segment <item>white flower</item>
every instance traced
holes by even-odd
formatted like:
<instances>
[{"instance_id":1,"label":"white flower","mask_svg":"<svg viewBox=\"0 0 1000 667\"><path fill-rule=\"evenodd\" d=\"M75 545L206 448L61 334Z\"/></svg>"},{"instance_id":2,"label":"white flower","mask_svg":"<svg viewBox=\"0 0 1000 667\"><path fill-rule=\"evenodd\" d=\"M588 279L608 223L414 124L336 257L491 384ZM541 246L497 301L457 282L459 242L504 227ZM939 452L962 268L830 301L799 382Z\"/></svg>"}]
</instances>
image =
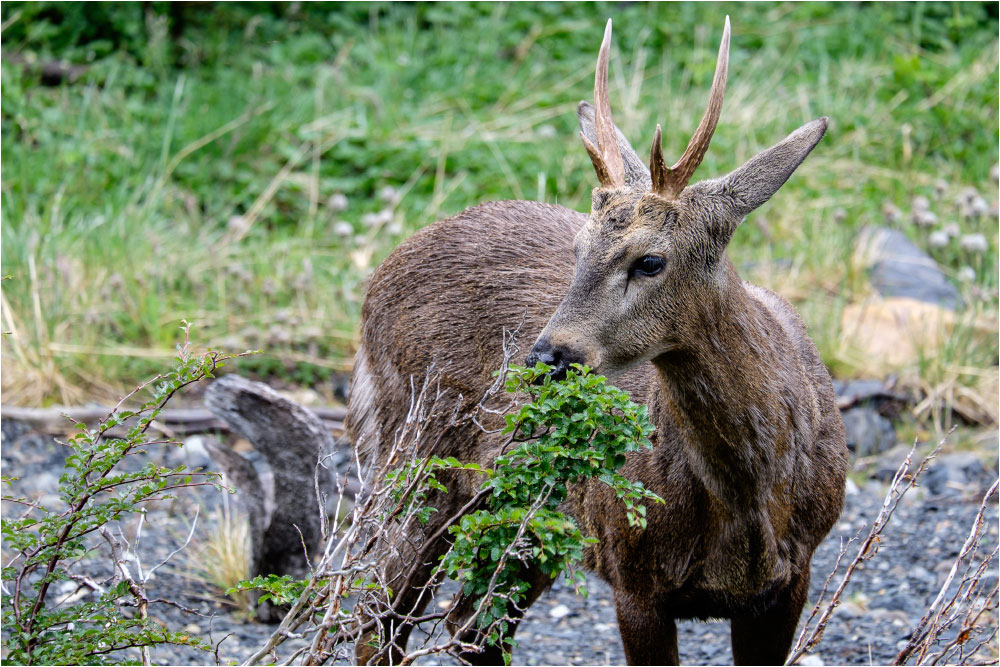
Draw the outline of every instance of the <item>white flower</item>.
<instances>
[{"instance_id":1,"label":"white flower","mask_svg":"<svg viewBox=\"0 0 1000 667\"><path fill-rule=\"evenodd\" d=\"M971 282L975 281L976 277L976 272L972 267L968 266L962 266L957 273L957 278L962 282Z\"/></svg>"},{"instance_id":2,"label":"white flower","mask_svg":"<svg viewBox=\"0 0 1000 667\"><path fill-rule=\"evenodd\" d=\"M338 221L333 228L334 233L339 236L344 237L348 237L352 235L354 231L352 225L345 221Z\"/></svg>"}]
</instances>

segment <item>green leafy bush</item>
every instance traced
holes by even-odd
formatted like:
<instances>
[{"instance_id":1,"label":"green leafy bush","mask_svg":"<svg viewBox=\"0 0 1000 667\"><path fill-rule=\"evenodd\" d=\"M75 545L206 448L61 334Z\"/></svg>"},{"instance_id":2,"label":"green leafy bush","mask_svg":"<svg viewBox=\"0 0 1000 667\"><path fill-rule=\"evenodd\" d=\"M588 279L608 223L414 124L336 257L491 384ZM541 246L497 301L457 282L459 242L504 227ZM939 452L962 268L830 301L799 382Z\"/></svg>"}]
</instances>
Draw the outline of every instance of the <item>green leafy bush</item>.
<instances>
[{"instance_id":1,"label":"green leafy bush","mask_svg":"<svg viewBox=\"0 0 1000 667\"><path fill-rule=\"evenodd\" d=\"M595 478L611 487L626 505L631 526L646 528L644 500L663 502L657 495L616 472L625 462L625 454L650 447L649 436L653 430L645 407L632 403L625 392L607 384L606 377L591 374L589 368L574 364L564 380L555 383L548 375L552 368L540 363L534 368L511 367L506 383L507 392L528 394L532 400L507 417L505 431L517 445L512 451L497 458L492 470L486 470L482 489L488 490L488 507L468 514L449 529L455 541L440 565L449 576L463 582L464 594L480 597L490 594L488 602L479 604L478 624L481 629L493 626L489 639L494 644L505 630L509 603L521 604L529 584L522 578L529 563L554 578L565 572L581 583L583 576L573 569L581 562L584 548L597 540L582 534L575 520L557 509L567 497L569 485Z\"/></svg>"},{"instance_id":2,"label":"green leafy bush","mask_svg":"<svg viewBox=\"0 0 1000 667\"><path fill-rule=\"evenodd\" d=\"M170 498L173 491L210 484L217 485L217 473L186 472L184 466L169 468L147 463L135 471L127 471L121 464L149 447L179 445L168 439L151 439L146 432L171 397L184 386L212 376L228 357L215 352L194 356L187 343L186 329L184 346L179 346L178 365L171 371L145 383L121 400L116 409L93 430L80 423L78 432L64 444L70 450L59 486L60 508L47 507L25 498L4 495L2 500L25 508L19 516L5 510L2 522L4 549L2 621L7 664L121 664L123 648L147 648L162 643L209 648L188 634L165 629L148 618L149 601L144 590L145 576L136 563L136 572L130 571L120 542L105 529L109 523L144 513L146 504ZM78 573L80 559L98 548L97 534L104 538L111 551L113 574L111 583L105 587ZM53 585L68 579L101 591L98 601L58 602ZM124 409L123 404L142 389L152 386L154 395L136 410ZM111 430L125 427L124 437L111 437ZM3 481L11 486L15 478L4 476ZM123 607L132 607L134 612L123 612Z\"/></svg>"}]
</instances>

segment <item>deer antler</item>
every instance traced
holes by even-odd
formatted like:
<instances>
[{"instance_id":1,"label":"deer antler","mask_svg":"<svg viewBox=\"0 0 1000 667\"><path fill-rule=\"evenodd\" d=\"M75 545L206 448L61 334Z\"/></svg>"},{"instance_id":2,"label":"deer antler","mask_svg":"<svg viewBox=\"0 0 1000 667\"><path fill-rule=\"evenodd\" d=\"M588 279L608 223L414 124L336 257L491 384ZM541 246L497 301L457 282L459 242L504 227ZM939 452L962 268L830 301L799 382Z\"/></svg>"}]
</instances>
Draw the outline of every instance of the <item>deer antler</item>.
<instances>
[{"instance_id":1,"label":"deer antler","mask_svg":"<svg viewBox=\"0 0 1000 667\"><path fill-rule=\"evenodd\" d=\"M730 31L730 21L727 15L717 61L715 73L706 110L698 127L691 139L683 155L673 167L667 169L663 158L661 142L661 127L657 125L650 153L650 170L653 192L667 199L675 199L684 189L706 153L720 116L728 70Z\"/></svg>"},{"instance_id":2,"label":"deer antler","mask_svg":"<svg viewBox=\"0 0 1000 667\"><path fill-rule=\"evenodd\" d=\"M608 69L610 45L612 30L612 22L610 18L607 23L597 62L594 91L596 133L598 145L594 146L581 131L581 137L593 164L601 185L609 188L625 186L625 175L624 164L618 144L616 132L612 117L608 95Z\"/></svg>"}]
</instances>

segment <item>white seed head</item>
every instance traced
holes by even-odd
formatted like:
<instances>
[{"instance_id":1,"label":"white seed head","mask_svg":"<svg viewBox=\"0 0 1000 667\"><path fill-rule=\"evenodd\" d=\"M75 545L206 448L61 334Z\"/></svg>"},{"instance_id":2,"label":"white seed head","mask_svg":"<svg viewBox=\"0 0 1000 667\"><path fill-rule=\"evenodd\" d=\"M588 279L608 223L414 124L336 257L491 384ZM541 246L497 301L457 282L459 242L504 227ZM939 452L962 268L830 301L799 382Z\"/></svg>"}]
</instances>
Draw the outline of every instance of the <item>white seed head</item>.
<instances>
[{"instance_id":1,"label":"white seed head","mask_svg":"<svg viewBox=\"0 0 1000 667\"><path fill-rule=\"evenodd\" d=\"M882 213L885 219L889 223L895 223L902 219L902 212L896 205L889 201L885 201L882 205Z\"/></svg>"},{"instance_id":2,"label":"white seed head","mask_svg":"<svg viewBox=\"0 0 1000 667\"><path fill-rule=\"evenodd\" d=\"M391 186L384 186L379 192L379 199L382 201L393 205L398 204L401 199L401 194L398 190Z\"/></svg>"},{"instance_id":3,"label":"white seed head","mask_svg":"<svg viewBox=\"0 0 1000 667\"><path fill-rule=\"evenodd\" d=\"M339 221L333 226L333 231L337 236L344 237L348 237L353 234L354 230L351 224L345 221Z\"/></svg>"},{"instance_id":4,"label":"white seed head","mask_svg":"<svg viewBox=\"0 0 1000 667\"><path fill-rule=\"evenodd\" d=\"M978 254L985 253L988 249L988 242L983 234L976 233L963 236L960 240L960 247L964 250Z\"/></svg>"},{"instance_id":5,"label":"white seed head","mask_svg":"<svg viewBox=\"0 0 1000 667\"><path fill-rule=\"evenodd\" d=\"M328 208L335 212L341 212L347 209L349 205L349 201L346 195L342 193L334 193L328 198L327 203Z\"/></svg>"},{"instance_id":6,"label":"white seed head","mask_svg":"<svg viewBox=\"0 0 1000 667\"><path fill-rule=\"evenodd\" d=\"M943 230L934 230L928 237L928 243L930 247L937 248L941 248L947 246L950 240L949 235Z\"/></svg>"},{"instance_id":7,"label":"white seed head","mask_svg":"<svg viewBox=\"0 0 1000 667\"><path fill-rule=\"evenodd\" d=\"M963 266L958 270L957 275L958 280L962 282L974 282L976 279L976 274L975 270L971 267L966 265L967 266Z\"/></svg>"},{"instance_id":8,"label":"white seed head","mask_svg":"<svg viewBox=\"0 0 1000 667\"><path fill-rule=\"evenodd\" d=\"M928 210L919 210L915 209L913 212L913 220L918 226L925 227L930 227L936 225L938 221L938 217L932 212Z\"/></svg>"},{"instance_id":9,"label":"white seed head","mask_svg":"<svg viewBox=\"0 0 1000 667\"><path fill-rule=\"evenodd\" d=\"M930 207L930 202L928 198L921 195L917 195L912 198L911 205L915 215L917 211L928 211Z\"/></svg>"}]
</instances>

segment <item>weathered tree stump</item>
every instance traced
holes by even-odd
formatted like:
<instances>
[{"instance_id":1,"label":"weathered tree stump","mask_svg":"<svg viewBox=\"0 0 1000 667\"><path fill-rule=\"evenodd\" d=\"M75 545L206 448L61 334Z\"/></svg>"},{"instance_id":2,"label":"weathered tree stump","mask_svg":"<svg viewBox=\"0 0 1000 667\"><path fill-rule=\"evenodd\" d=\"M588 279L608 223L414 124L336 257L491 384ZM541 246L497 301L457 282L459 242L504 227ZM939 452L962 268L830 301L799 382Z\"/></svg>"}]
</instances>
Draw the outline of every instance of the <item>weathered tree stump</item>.
<instances>
[{"instance_id":1,"label":"weathered tree stump","mask_svg":"<svg viewBox=\"0 0 1000 667\"><path fill-rule=\"evenodd\" d=\"M212 443L206 448L236 489L238 505L247 514L252 541L250 577L267 574L302 576L309 570L305 552L313 553L322 548L323 523L326 519L322 503L316 492L328 497L333 489L332 473L324 467L317 467L323 457L333 452L334 441L327 427L313 412L283 397L266 385L233 375L226 375L213 382L205 393L205 405L219 418L226 422L234 432L249 440L270 466L273 477L273 494L248 459L222 444Z\"/></svg>"}]
</instances>

